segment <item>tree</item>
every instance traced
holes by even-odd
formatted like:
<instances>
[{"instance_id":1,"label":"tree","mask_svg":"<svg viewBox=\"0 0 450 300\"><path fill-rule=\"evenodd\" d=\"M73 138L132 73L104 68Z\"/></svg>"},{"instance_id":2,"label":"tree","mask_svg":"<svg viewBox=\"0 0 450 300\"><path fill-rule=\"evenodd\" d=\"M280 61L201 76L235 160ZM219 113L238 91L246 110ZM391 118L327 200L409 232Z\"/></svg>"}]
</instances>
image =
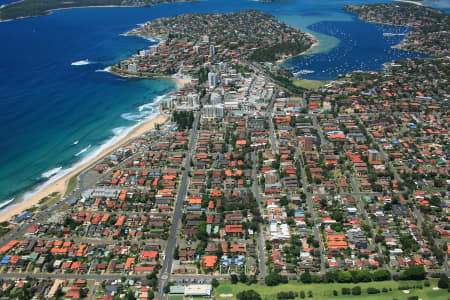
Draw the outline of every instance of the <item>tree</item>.
<instances>
[{"instance_id":1,"label":"tree","mask_svg":"<svg viewBox=\"0 0 450 300\"><path fill-rule=\"evenodd\" d=\"M441 273L440 278L438 282L438 287L442 289L448 289L449 285L449 280L447 276L448 275L442 274Z\"/></svg>"},{"instance_id":2,"label":"tree","mask_svg":"<svg viewBox=\"0 0 450 300\"><path fill-rule=\"evenodd\" d=\"M280 282L278 276L279 278L279 275L275 273L269 273L265 278L265 284L268 286L275 286L279 284Z\"/></svg>"},{"instance_id":3,"label":"tree","mask_svg":"<svg viewBox=\"0 0 450 300\"><path fill-rule=\"evenodd\" d=\"M128 291L127 296L126 294L126 299L129 300L136 300L136 299L133 292L132 291Z\"/></svg>"},{"instance_id":4,"label":"tree","mask_svg":"<svg viewBox=\"0 0 450 300\"><path fill-rule=\"evenodd\" d=\"M367 270L359 270L354 273L353 280L355 283L358 282L368 282L372 281L372 274Z\"/></svg>"},{"instance_id":5,"label":"tree","mask_svg":"<svg viewBox=\"0 0 450 300\"><path fill-rule=\"evenodd\" d=\"M351 291L352 295L360 295L361 293L361 288L360 286L356 286L352 288Z\"/></svg>"},{"instance_id":6,"label":"tree","mask_svg":"<svg viewBox=\"0 0 450 300\"><path fill-rule=\"evenodd\" d=\"M164 287L163 292L167 294L168 293L170 292L170 287L174 284L170 282Z\"/></svg>"},{"instance_id":7,"label":"tree","mask_svg":"<svg viewBox=\"0 0 450 300\"><path fill-rule=\"evenodd\" d=\"M426 272L423 266L411 266L402 273L400 275L400 280L424 280L426 277Z\"/></svg>"},{"instance_id":8,"label":"tree","mask_svg":"<svg viewBox=\"0 0 450 300\"><path fill-rule=\"evenodd\" d=\"M247 291L242 291L238 293L236 297L237 297L238 300L262 300L260 294L253 290L245 290Z\"/></svg>"},{"instance_id":9,"label":"tree","mask_svg":"<svg viewBox=\"0 0 450 300\"><path fill-rule=\"evenodd\" d=\"M388 280L390 279L390 275L388 271L384 269L379 269L373 273L373 279L376 281L383 281Z\"/></svg>"},{"instance_id":10,"label":"tree","mask_svg":"<svg viewBox=\"0 0 450 300\"><path fill-rule=\"evenodd\" d=\"M154 292L151 290L150 290L146 293L148 293L148 299L152 300L153 298L154 300Z\"/></svg>"},{"instance_id":11,"label":"tree","mask_svg":"<svg viewBox=\"0 0 450 300\"><path fill-rule=\"evenodd\" d=\"M238 283L239 280L238 279L237 275L233 274L230 279L231 279L231 283L234 284Z\"/></svg>"},{"instance_id":12,"label":"tree","mask_svg":"<svg viewBox=\"0 0 450 300\"><path fill-rule=\"evenodd\" d=\"M215 278L213 278L211 284L212 282L212 286L215 288L217 288L219 285L219 281Z\"/></svg>"},{"instance_id":13,"label":"tree","mask_svg":"<svg viewBox=\"0 0 450 300\"><path fill-rule=\"evenodd\" d=\"M246 283L248 279L244 272L242 272L239 276L239 281L243 283Z\"/></svg>"},{"instance_id":14,"label":"tree","mask_svg":"<svg viewBox=\"0 0 450 300\"><path fill-rule=\"evenodd\" d=\"M310 271L307 271L302 274L301 273L300 279L302 282L303 283L310 283L312 282L312 278L310 273L308 272Z\"/></svg>"},{"instance_id":15,"label":"tree","mask_svg":"<svg viewBox=\"0 0 450 300\"><path fill-rule=\"evenodd\" d=\"M352 281L352 277L350 272L348 272L340 271L338 274L338 282L343 283L347 283Z\"/></svg>"}]
</instances>

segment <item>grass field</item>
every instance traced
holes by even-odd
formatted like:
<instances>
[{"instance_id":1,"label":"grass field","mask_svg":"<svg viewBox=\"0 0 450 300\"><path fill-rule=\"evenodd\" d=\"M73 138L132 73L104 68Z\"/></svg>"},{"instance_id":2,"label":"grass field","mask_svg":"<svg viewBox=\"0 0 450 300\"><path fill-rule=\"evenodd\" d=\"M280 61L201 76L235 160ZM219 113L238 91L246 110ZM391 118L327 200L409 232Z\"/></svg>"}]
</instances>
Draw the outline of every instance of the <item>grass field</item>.
<instances>
[{"instance_id":1,"label":"grass field","mask_svg":"<svg viewBox=\"0 0 450 300\"><path fill-rule=\"evenodd\" d=\"M327 81L309 80L297 80L293 81L293 83L295 86L307 89L312 89L321 87L328 83Z\"/></svg>"},{"instance_id":2,"label":"grass field","mask_svg":"<svg viewBox=\"0 0 450 300\"><path fill-rule=\"evenodd\" d=\"M74 190L77 184L77 182L78 174L75 175L69 179L68 185L64 196L65 196Z\"/></svg>"},{"instance_id":3,"label":"grass field","mask_svg":"<svg viewBox=\"0 0 450 300\"><path fill-rule=\"evenodd\" d=\"M431 286L420 289L409 289L410 293L407 294L400 290L398 290L398 286L403 285L416 285L420 282L390 281L351 284L341 284L337 283L321 284L306 284L295 282L291 282L287 284L283 284L273 287L257 284L250 286L240 283L234 285L228 281L224 281L220 283L219 287L215 289L215 295L218 300L229 299L219 296L222 294L234 294L231 299L235 299L236 294L242 291L252 289L258 292L264 300L277 300L276 294L281 291L286 292L292 291L297 292L304 291L307 299L308 291L312 291L312 299L333 299L340 300L344 299L365 300L393 300L391 299L405 300L410 296L417 296L422 300L434 299L445 300L449 299L449 293L445 290L433 290L437 285L437 280L431 280ZM346 287L351 288L355 286L360 286L362 290L362 294L357 296L349 295L341 295L341 288ZM382 288L393 289L385 293L373 294L367 294L367 287L371 287L378 288L381 292ZM333 296L333 290L338 291L338 296ZM301 299L299 296L297 299Z\"/></svg>"},{"instance_id":4,"label":"grass field","mask_svg":"<svg viewBox=\"0 0 450 300\"><path fill-rule=\"evenodd\" d=\"M170 295L169 298L169 300L183 300L183 296L179 295Z\"/></svg>"},{"instance_id":5,"label":"grass field","mask_svg":"<svg viewBox=\"0 0 450 300\"><path fill-rule=\"evenodd\" d=\"M301 103L301 98L299 97L290 97L288 101L289 104L296 104L300 105Z\"/></svg>"}]
</instances>

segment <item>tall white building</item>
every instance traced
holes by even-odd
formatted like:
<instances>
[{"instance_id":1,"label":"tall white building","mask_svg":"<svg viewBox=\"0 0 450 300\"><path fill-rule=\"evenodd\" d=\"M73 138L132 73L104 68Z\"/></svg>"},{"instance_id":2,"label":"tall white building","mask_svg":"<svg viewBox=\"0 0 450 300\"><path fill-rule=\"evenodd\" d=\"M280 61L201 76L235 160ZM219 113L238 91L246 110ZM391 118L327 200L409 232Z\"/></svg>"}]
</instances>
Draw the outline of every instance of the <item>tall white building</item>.
<instances>
[{"instance_id":1,"label":"tall white building","mask_svg":"<svg viewBox=\"0 0 450 300\"><path fill-rule=\"evenodd\" d=\"M211 72L209 72L208 75L208 84L210 88L215 88L217 85L218 81L218 77L217 73Z\"/></svg>"},{"instance_id":2,"label":"tall white building","mask_svg":"<svg viewBox=\"0 0 450 300\"><path fill-rule=\"evenodd\" d=\"M199 106L199 95L196 93L190 93L189 95L188 93L187 99L188 97L188 102L189 106Z\"/></svg>"},{"instance_id":3,"label":"tall white building","mask_svg":"<svg viewBox=\"0 0 450 300\"><path fill-rule=\"evenodd\" d=\"M215 54L215 46L214 45L210 45L209 52L209 56L214 56Z\"/></svg>"},{"instance_id":4,"label":"tall white building","mask_svg":"<svg viewBox=\"0 0 450 300\"><path fill-rule=\"evenodd\" d=\"M138 68L137 64L136 63L132 63L128 65L128 72L132 72L136 73Z\"/></svg>"},{"instance_id":5,"label":"tall white building","mask_svg":"<svg viewBox=\"0 0 450 300\"><path fill-rule=\"evenodd\" d=\"M224 105L222 104L218 104L214 105L206 105L202 108L204 108L204 113L203 115L208 118L221 117L225 116L224 115Z\"/></svg>"}]
</instances>

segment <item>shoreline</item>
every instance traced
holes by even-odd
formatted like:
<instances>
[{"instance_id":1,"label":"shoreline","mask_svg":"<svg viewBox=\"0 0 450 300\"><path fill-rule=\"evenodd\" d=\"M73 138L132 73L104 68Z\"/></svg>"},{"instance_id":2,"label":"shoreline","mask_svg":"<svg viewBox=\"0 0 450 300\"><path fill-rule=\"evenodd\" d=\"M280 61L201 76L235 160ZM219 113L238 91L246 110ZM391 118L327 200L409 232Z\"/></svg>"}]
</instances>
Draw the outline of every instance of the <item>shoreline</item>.
<instances>
[{"instance_id":1,"label":"shoreline","mask_svg":"<svg viewBox=\"0 0 450 300\"><path fill-rule=\"evenodd\" d=\"M61 177L49 182L44 184L30 192L32 195L20 202L9 207L6 205L0 213L0 222L9 221L13 216L21 213L25 210L37 205L41 199L54 193L60 193L62 198L64 196L70 179L80 173L85 171L106 156L130 141L153 129L156 124L165 123L169 118L158 111L158 114L149 120L145 120L140 124L138 123L130 128L130 132L116 141L94 156L85 161L81 160L68 169L70 171Z\"/></svg>"},{"instance_id":2,"label":"shoreline","mask_svg":"<svg viewBox=\"0 0 450 300\"><path fill-rule=\"evenodd\" d=\"M161 3L160 3L153 5L146 5L142 6L132 5L98 5L76 6L56 8L46 10L41 14L35 15L23 16L15 18L2 20L0 18L0 22L5 22L29 18L40 17L52 14L54 11L71 9L82 8L122 8L120 7L127 8L133 8L152 7L158 5L175 3L180 2L180 3L189 2L199 2L204 0L180 0L180 1ZM24 2L24 0L14 2L3 5L0 9L7 5L15 3Z\"/></svg>"},{"instance_id":3,"label":"shoreline","mask_svg":"<svg viewBox=\"0 0 450 300\"><path fill-rule=\"evenodd\" d=\"M0 222L10 221L13 216L21 213L25 210L39 204L41 199L54 193L59 193L63 198L67 189L69 181L73 176L77 176L91 167L106 156L130 141L153 129L156 124L164 123L170 118L159 111L156 115L140 122L128 128L129 132L110 145L100 151L95 156L86 159L86 161L81 160L75 163L74 165L67 169L67 173L58 178L54 179L50 178L44 183L23 195L24 199L20 202L16 203L12 202L6 205L0 209ZM163 78L175 81L177 90L182 88L187 84L192 82L192 78L171 76L162 76L156 78ZM109 72L124 77L129 77L110 71ZM26 194L32 194L28 198Z\"/></svg>"},{"instance_id":4,"label":"shoreline","mask_svg":"<svg viewBox=\"0 0 450 300\"><path fill-rule=\"evenodd\" d=\"M289 60L299 56L307 54L311 51L316 47L320 45L320 43L318 39L312 34L307 32L303 32L306 33L304 34L310 37L313 43L308 49L296 55L286 58L281 58L275 62L278 64L282 64Z\"/></svg>"}]
</instances>

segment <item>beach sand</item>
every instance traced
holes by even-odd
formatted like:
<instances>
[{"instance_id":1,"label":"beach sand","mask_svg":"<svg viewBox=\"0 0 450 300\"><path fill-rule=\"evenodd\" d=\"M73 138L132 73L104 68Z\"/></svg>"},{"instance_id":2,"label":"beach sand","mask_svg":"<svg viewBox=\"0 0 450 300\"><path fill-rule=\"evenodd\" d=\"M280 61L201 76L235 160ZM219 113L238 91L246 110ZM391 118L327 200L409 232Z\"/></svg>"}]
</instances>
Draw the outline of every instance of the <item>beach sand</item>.
<instances>
[{"instance_id":1,"label":"beach sand","mask_svg":"<svg viewBox=\"0 0 450 300\"><path fill-rule=\"evenodd\" d=\"M187 84L191 83L193 81L189 78L183 78L173 77L169 77L169 78L174 80L176 83L178 88L182 88Z\"/></svg>"},{"instance_id":2,"label":"beach sand","mask_svg":"<svg viewBox=\"0 0 450 300\"><path fill-rule=\"evenodd\" d=\"M155 127L155 124L160 124L166 122L168 118L160 113L154 118L140 125L134 129L126 136L121 139L90 160L79 166L72 171L61 178L50 184L24 201L16 205L11 207L0 215L0 222L9 221L12 217L33 206L38 204L41 199L53 193L59 193L64 196L70 178L80 173L84 170L93 165L116 149L125 144L131 140L136 138ZM177 81L177 85L183 86L187 81L184 79L173 78Z\"/></svg>"}]
</instances>

